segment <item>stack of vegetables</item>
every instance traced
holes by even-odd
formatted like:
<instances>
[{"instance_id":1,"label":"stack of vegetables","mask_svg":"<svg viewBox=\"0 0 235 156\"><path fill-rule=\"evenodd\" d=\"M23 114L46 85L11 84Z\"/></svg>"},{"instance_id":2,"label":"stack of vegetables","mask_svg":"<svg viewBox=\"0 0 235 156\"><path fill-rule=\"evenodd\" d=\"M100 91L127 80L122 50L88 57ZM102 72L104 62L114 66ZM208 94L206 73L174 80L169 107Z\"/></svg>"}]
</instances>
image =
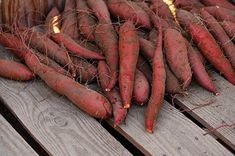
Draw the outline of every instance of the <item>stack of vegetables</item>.
<instances>
[{"instance_id":1,"label":"stack of vegetables","mask_svg":"<svg viewBox=\"0 0 235 156\"><path fill-rule=\"evenodd\" d=\"M15 80L27 81L37 77L41 78L47 85L60 95L64 95L73 103L86 113L96 118L103 119L114 118L114 127L124 121L132 104L141 106L146 105L145 120L145 131L152 133L154 129L155 121L163 103L165 93L172 95L185 93L190 85L193 78L203 88L219 96L219 91L209 75L205 65L210 65L235 86L235 6L227 0L175 0L173 4L168 5L162 0L153 0L149 1L137 0L64 0L53 1L27 0L22 4L17 0L13 3L9 0L4 0L1 5L2 11L0 43L17 57L21 58L23 62L15 62L0 59L0 76ZM87 88L86 83L97 83L103 93Z\"/></svg>"}]
</instances>

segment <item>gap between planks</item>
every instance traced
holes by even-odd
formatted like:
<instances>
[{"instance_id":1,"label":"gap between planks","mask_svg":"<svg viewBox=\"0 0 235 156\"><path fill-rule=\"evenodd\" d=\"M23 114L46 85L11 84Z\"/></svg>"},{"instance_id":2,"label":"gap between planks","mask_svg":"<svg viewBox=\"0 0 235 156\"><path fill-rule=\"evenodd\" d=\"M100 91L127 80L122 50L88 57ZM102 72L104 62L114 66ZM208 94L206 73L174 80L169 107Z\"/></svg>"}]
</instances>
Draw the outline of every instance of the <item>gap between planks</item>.
<instances>
[{"instance_id":1,"label":"gap between planks","mask_svg":"<svg viewBox=\"0 0 235 156\"><path fill-rule=\"evenodd\" d=\"M229 126L222 127L216 130L215 129L221 125L226 125L226 124L230 125L235 123L235 106L234 108L235 99L234 95L235 91L235 87L226 80L224 78L214 71L209 71L210 74L220 94L219 96L215 96L199 86L194 83L190 86L189 91L189 95L184 97L180 96L175 96L173 101L173 105L176 104L183 110L192 116L196 120L201 124L209 130L208 134L214 135L217 137L228 146L234 151L235 149L235 127ZM203 105L208 102L212 102L209 105ZM197 107L201 105L203 107Z\"/></svg>"}]
</instances>

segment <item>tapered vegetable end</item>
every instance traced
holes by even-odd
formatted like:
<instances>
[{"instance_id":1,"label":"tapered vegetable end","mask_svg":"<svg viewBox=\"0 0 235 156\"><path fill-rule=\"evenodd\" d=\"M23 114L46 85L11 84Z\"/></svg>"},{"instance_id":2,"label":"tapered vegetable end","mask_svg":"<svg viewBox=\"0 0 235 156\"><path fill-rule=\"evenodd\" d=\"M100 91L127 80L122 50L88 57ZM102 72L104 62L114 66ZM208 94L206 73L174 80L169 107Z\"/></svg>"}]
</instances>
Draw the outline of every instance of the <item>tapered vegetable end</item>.
<instances>
[{"instance_id":1,"label":"tapered vegetable end","mask_svg":"<svg viewBox=\"0 0 235 156\"><path fill-rule=\"evenodd\" d=\"M151 119L145 119L145 126L146 132L151 133L153 133L154 121Z\"/></svg>"},{"instance_id":2,"label":"tapered vegetable end","mask_svg":"<svg viewBox=\"0 0 235 156\"><path fill-rule=\"evenodd\" d=\"M130 108L130 104L128 103L126 104L125 104L122 106L126 109L129 109Z\"/></svg>"},{"instance_id":3,"label":"tapered vegetable end","mask_svg":"<svg viewBox=\"0 0 235 156\"><path fill-rule=\"evenodd\" d=\"M116 128L120 123L124 122L126 118L127 110L126 109L122 109L118 111L116 115L114 113L114 128Z\"/></svg>"},{"instance_id":4,"label":"tapered vegetable end","mask_svg":"<svg viewBox=\"0 0 235 156\"><path fill-rule=\"evenodd\" d=\"M117 80L117 72L111 72L111 78L109 83L106 89L106 91L110 91L115 87Z\"/></svg>"},{"instance_id":5,"label":"tapered vegetable end","mask_svg":"<svg viewBox=\"0 0 235 156\"><path fill-rule=\"evenodd\" d=\"M146 129L147 132L152 134L153 132L154 131L150 129Z\"/></svg>"}]
</instances>

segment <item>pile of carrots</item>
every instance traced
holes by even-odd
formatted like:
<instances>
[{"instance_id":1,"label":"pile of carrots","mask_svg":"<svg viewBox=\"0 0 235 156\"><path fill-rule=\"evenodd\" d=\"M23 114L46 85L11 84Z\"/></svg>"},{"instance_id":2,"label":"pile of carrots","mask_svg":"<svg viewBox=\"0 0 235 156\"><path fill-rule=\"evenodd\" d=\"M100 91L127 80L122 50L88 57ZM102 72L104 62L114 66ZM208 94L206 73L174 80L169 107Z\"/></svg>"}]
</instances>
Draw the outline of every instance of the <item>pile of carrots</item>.
<instances>
[{"instance_id":1,"label":"pile of carrots","mask_svg":"<svg viewBox=\"0 0 235 156\"><path fill-rule=\"evenodd\" d=\"M146 104L145 121L146 132L153 133L156 118L163 102L165 93L172 95L177 94L185 94L193 78L202 87L216 95L220 95L205 66L210 64L231 83L235 86L235 5L226 0L176 0L168 6L163 0L153 0L149 1L141 0L62 0L55 1L48 0L49 10L39 18L32 8L29 12L11 20L6 20L10 17L7 13L3 14L0 37L0 43L17 57L21 58L23 62L16 62L4 60L0 60L0 76L10 79L24 81L31 80L37 76L41 78L49 87L59 94L65 96L83 111L96 118L103 119L114 118L114 128L123 122L128 114L128 110L134 104L142 106ZM86 83L97 83L103 93L87 88ZM2 4L2 11L8 4Z\"/></svg>"}]
</instances>

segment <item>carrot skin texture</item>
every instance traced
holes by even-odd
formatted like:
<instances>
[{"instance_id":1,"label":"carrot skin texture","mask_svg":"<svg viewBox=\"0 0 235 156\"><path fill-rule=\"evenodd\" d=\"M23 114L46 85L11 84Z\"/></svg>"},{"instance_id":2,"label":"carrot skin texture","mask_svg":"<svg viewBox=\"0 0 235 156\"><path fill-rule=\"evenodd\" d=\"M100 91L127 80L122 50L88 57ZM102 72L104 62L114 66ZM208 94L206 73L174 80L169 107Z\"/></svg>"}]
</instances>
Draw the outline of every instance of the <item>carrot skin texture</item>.
<instances>
[{"instance_id":1,"label":"carrot skin texture","mask_svg":"<svg viewBox=\"0 0 235 156\"><path fill-rule=\"evenodd\" d=\"M38 75L47 85L61 95L65 96L70 100L77 106L91 116L98 118L105 119L110 117L112 109L110 104L107 99L100 94L92 90L88 89L84 86L71 79L66 76L63 75L56 72L52 69L40 63L36 56L31 53L27 53L24 57L25 62L34 73Z\"/></svg>"},{"instance_id":2,"label":"carrot skin texture","mask_svg":"<svg viewBox=\"0 0 235 156\"><path fill-rule=\"evenodd\" d=\"M147 29L151 29L151 22L149 17L145 11L134 2L130 1L122 0L107 0L106 2L110 12L114 15L114 16L119 17L124 20L130 20L138 25Z\"/></svg>"},{"instance_id":3,"label":"carrot skin texture","mask_svg":"<svg viewBox=\"0 0 235 156\"><path fill-rule=\"evenodd\" d=\"M114 88L110 91L109 92L105 91L108 84L110 77L110 73L107 64L103 61L99 61L98 66L98 71L99 83L104 93L109 100L112 105L113 109L114 123L114 127L118 126L119 124L125 120L127 113L127 109L123 108L122 103L121 97L119 92L117 88Z\"/></svg>"},{"instance_id":4,"label":"carrot skin texture","mask_svg":"<svg viewBox=\"0 0 235 156\"><path fill-rule=\"evenodd\" d=\"M165 65L166 75L166 85L165 89L167 93L174 94L179 94L183 93L183 89L182 91L180 84L178 80L169 68L167 64L165 62L164 67ZM152 43L149 41L142 39L140 39L140 47L141 51L140 51L144 56L150 60L152 60L152 59L154 55L155 49ZM150 75L149 73L148 75ZM150 80L149 82L151 82ZM142 47L143 46L145 47Z\"/></svg>"},{"instance_id":5,"label":"carrot skin texture","mask_svg":"<svg viewBox=\"0 0 235 156\"><path fill-rule=\"evenodd\" d=\"M102 50L105 56L110 72L110 76L111 78L108 85L106 89L108 91L112 89L115 85L117 81L118 74L117 70L118 72L118 37L112 25L113 24L98 24L95 31L95 40L98 45Z\"/></svg>"},{"instance_id":6,"label":"carrot skin texture","mask_svg":"<svg viewBox=\"0 0 235 156\"><path fill-rule=\"evenodd\" d=\"M22 64L14 61L0 59L0 77L2 77L13 80L26 81L30 80L34 78L34 74L29 70L29 68Z\"/></svg>"},{"instance_id":7,"label":"carrot skin texture","mask_svg":"<svg viewBox=\"0 0 235 156\"><path fill-rule=\"evenodd\" d=\"M146 40L146 39L141 38L139 39L140 47L140 51L142 55L150 61L152 60L154 54L155 48L151 41Z\"/></svg>"},{"instance_id":8,"label":"carrot skin texture","mask_svg":"<svg viewBox=\"0 0 235 156\"><path fill-rule=\"evenodd\" d=\"M45 35L38 32L26 32L26 35L22 34L22 36L25 36L26 42L28 44L33 48L35 48L42 53L43 53L47 56L64 66L68 66L69 71L71 71L72 75L75 76L75 68L67 52L63 49L58 46L58 45Z\"/></svg>"},{"instance_id":9,"label":"carrot skin texture","mask_svg":"<svg viewBox=\"0 0 235 156\"><path fill-rule=\"evenodd\" d=\"M140 70L136 69L135 78L134 86L133 91L133 99L136 104L140 105L144 105L147 101L149 96L150 88L149 83L146 77L145 76Z\"/></svg>"},{"instance_id":10,"label":"carrot skin texture","mask_svg":"<svg viewBox=\"0 0 235 156\"><path fill-rule=\"evenodd\" d=\"M119 69L120 67L119 80L119 84L121 96L123 103L124 108L130 108L131 103L131 99L133 91L134 80L135 76L135 71L138 58L139 54L139 41L137 32L136 32L134 24L130 21L126 21L120 28L119 33L119 60L120 64Z\"/></svg>"},{"instance_id":11,"label":"carrot skin texture","mask_svg":"<svg viewBox=\"0 0 235 156\"><path fill-rule=\"evenodd\" d=\"M200 8L205 6L201 3L200 2L199 0L175 0L174 3L174 4L177 8L181 8L185 10L190 10L194 8Z\"/></svg>"},{"instance_id":12,"label":"carrot skin texture","mask_svg":"<svg viewBox=\"0 0 235 156\"><path fill-rule=\"evenodd\" d=\"M171 70L180 81L183 85L183 89L187 89L190 83L192 78L192 74L191 69L188 58L187 49L186 45L185 44L184 39L180 32L171 28L166 30L164 36L165 34L164 41L164 46L166 51L165 55L166 54L167 61Z\"/></svg>"},{"instance_id":13,"label":"carrot skin texture","mask_svg":"<svg viewBox=\"0 0 235 156\"><path fill-rule=\"evenodd\" d=\"M228 21L223 21L221 24L229 37L235 42L235 23Z\"/></svg>"},{"instance_id":14,"label":"carrot skin texture","mask_svg":"<svg viewBox=\"0 0 235 156\"><path fill-rule=\"evenodd\" d=\"M214 37L219 43L219 44L222 48L223 49L225 54L229 60L234 70L235 68L235 46L228 36L222 27L213 16L208 13L207 11L202 9L200 12L201 15L204 20L210 31Z\"/></svg>"},{"instance_id":15,"label":"carrot skin texture","mask_svg":"<svg viewBox=\"0 0 235 156\"><path fill-rule=\"evenodd\" d=\"M216 6L208 6L210 7L206 7L202 8L204 9L209 12L209 13L214 15L215 13L216 15L217 11L219 11L223 12L223 13L228 15L231 16L235 16L235 11L233 10L222 7Z\"/></svg>"},{"instance_id":16,"label":"carrot skin texture","mask_svg":"<svg viewBox=\"0 0 235 156\"><path fill-rule=\"evenodd\" d=\"M61 44L65 46L69 51L71 53L75 54L80 57L91 59L106 59L102 55L96 52L94 52L83 47L78 44L71 38L65 34L59 33L57 33L52 35L52 39L59 44Z\"/></svg>"},{"instance_id":17,"label":"carrot skin texture","mask_svg":"<svg viewBox=\"0 0 235 156\"><path fill-rule=\"evenodd\" d=\"M166 74L164 64L162 48L162 28L160 23L159 17L156 17L157 15L150 14L150 16L154 24L155 28L159 29L158 30L158 36L157 47L155 51L152 63L153 72L152 89L150 98L145 114L145 128L147 132L152 133L153 133L153 130L156 118L159 112L159 111L164 99L165 87Z\"/></svg>"},{"instance_id":18,"label":"carrot skin texture","mask_svg":"<svg viewBox=\"0 0 235 156\"><path fill-rule=\"evenodd\" d=\"M136 67L137 67L137 69L141 71L145 76L149 82L150 84L152 81L152 71L151 67L146 59L140 55L139 55Z\"/></svg>"},{"instance_id":19,"label":"carrot skin texture","mask_svg":"<svg viewBox=\"0 0 235 156\"><path fill-rule=\"evenodd\" d=\"M182 27L187 30L188 29L186 29L190 22L192 23L199 24L199 20L197 19L195 15L188 11L181 9L177 9L176 11L176 15L177 19Z\"/></svg>"},{"instance_id":20,"label":"carrot skin texture","mask_svg":"<svg viewBox=\"0 0 235 156\"><path fill-rule=\"evenodd\" d=\"M216 88L207 72L204 65L201 54L200 53L197 49L192 47L188 41L186 39L186 43L188 50L189 59L193 74L193 75L199 84L200 85L207 90L217 95L219 94Z\"/></svg>"},{"instance_id":21,"label":"carrot skin texture","mask_svg":"<svg viewBox=\"0 0 235 156\"><path fill-rule=\"evenodd\" d=\"M78 31L77 20L77 15L75 11L75 0L66 0L65 2L65 6L64 10L62 14L62 23L61 32L69 36L75 40L78 40L80 36L80 35Z\"/></svg>"},{"instance_id":22,"label":"carrot skin texture","mask_svg":"<svg viewBox=\"0 0 235 156\"><path fill-rule=\"evenodd\" d=\"M151 9L156 13L158 13L158 16L164 19L174 19L174 18L168 6L165 2L162 1L164 0L152 0L151 3Z\"/></svg>"},{"instance_id":23,"label":"carrot skin texture","mask_svg":"<svg viewBox=\"0 0 235 156\"><path fill-rule=\"evenodd\" d=\"M109 11L107 7L107 6L103 0L87 0L87 2L88 6L92 9L98 19L100 23L107 23L111 24L112 23L111 20Z\"/></svg>"},{"instance_id":24,"label":"carrot skin texture","mask_svg":"<svg viewBox=\"0 0 235 156\"><path fill-rule=\"evenodd\" d=\"M90 82L95 79L95 78L97 75L97 68L92 64L82 59L80 59L76 57L72 56L71 58L76 70L77 79L78 79L82 82Z\"/></svg>"},{"instance_id":25,"label":"carrot skin texture","mask_svg":"<svg viewBox=\"0 0 235 156\"><path fill-rule=\"evenodd\" d=\"M235 73L228 59L226 59L226 58L218 45L215 40L207 30L203 27L199 25L193 24L189 24L188 29L193 40L195 42L202 53L216 69L222 73L228 81L235 85Z\"/></svg>"},{"instance_id":26,"label":"carrot skin texture","mask_svg":"<svg viewBox=\"0 0 235 156\"><path fill-rule=\"evenodd\" d=\"M42 63L52 68L59 73L67 76L71 78L73 78L73 76L67 71L58 64L53 60L48 57L44 55L39 53L35 53L36 57L37 56L41 63Z\"/></svg>"},{"instance_id":27,"label":"carrot skin texture","mask_svg":"<svg viewBox=\"0 0 235 156\"><path fill-rule=\"evenodd\" d=\"M235 6L227 1L228 0L201 0L201 2L207 6L220 6L228 9L235 10Z\"/></svg>"},{"instance_id":28,"label":"carrot skin texture","mask_svg":"<svg viewBox=\"0 0 235 156\"><path fill-rule=\"evenodd\" d=\"M89 9L85 0L77 0L76 7L76 8L78 12L78 27L80 31L81 35L82 35L87 39L91 41L94 41L95 37L94 38L94 34L96 23L95 19L93 18Z\"/></svg>"},{"instance_id":29,"label":"carrot skin texture","mask_svg":"<svg viewBox=\"0 0 235 156\"><path fill-rule=\"evenodd\" d=\"M180 83L176 77L172 72L166 63L163 65L165 66L166 76L166 80L165 85L166 83L165 89L167 93L172 94L182 94L183 92L182 87L181 89Z\"/></svg>"},{"instance_id":30,"label":"carrot skin texture","mask_svg":"<svg viewBox=\"0 0 235 156\"><path fill-rule=\"evenodd\" d=\"M37 75L43 80L44 80L47 85L61 95L65 96L81 109L90 115L97 118L105 119L110 117L112 113L112 109L111 105L105 97L98 93L76 82L70 78L61 74L56 72L56 71L49 67L41 63L40 62L38 58L29 50L23 42L13 35L12 34L8 34L8 38L10 35L14 42L14 43L8 41L10 40L5 41L6 39L5 33L1 33L0 36L0 43L2 43L5 47L10 48L13 53L22 58L23 58L27 66ZM16 41L20 45L15 45ZM5 38L1 39L3 35Z\"/></svg>"},{"instance_id":31,"label":"carrot skin texture","mask_svg":"<svg viewBox=\"0 0 235 156\"><path fill-rule=\"evenodd\" d=\"M205 7L206 12L207 11L212 15L219 21L222 21L227 20L233 22L235 22L235 16L233 16L230 14L229 14L225 11L219 7L215 6L217 7Z\"/></svg>"}]
</instances>

